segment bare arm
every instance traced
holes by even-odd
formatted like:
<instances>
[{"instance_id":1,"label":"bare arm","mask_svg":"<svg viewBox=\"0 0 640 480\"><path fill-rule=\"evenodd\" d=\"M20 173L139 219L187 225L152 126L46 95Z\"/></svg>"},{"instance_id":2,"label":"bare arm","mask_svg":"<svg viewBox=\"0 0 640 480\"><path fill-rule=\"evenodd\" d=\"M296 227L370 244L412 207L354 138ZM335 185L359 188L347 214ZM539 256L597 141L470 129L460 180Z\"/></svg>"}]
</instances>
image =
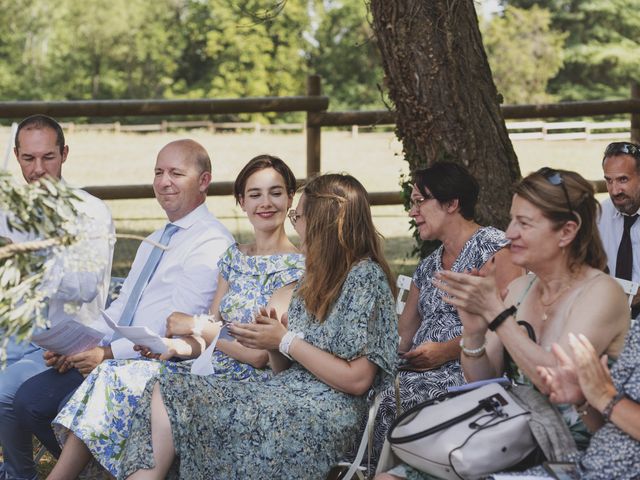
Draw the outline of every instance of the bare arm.
<instances>
[{"instance_id":1,"label":"bare arm","mask_svg":"<svg viewBox=\"0 0 640 480\"><path fill-rule=\"evenodd\" d=\"M399 352L406 352L411 348L413 338L421 323L421 320L418 309L419 293L419 289L412 280L404 309L399 318L398 325L398 332L401 338L401 342L399 346Z\"/></svg>"},{"instance_id":2,"label":"bare arm","mask_svg":"<svg viewBox=\"0 0 640 480\"><path fill-rule=\"evenodd\" d=\"M362 395L370 388L377 372L377 366L363 356L352 361L343 360L298 338L291 345L289 353L293 358L322 381L328 385L340 391L353 395ZM258 348L268 350L272 359L281 362L279 356L285 358L277 350L287 329L277 317L276 311L272 309L267 316L265 309L256 319L256 324L236 324L231 326L229 331L242 343L251 348ZM277 366L272 365L275 371Z\"/></svg>"}]
</instances>

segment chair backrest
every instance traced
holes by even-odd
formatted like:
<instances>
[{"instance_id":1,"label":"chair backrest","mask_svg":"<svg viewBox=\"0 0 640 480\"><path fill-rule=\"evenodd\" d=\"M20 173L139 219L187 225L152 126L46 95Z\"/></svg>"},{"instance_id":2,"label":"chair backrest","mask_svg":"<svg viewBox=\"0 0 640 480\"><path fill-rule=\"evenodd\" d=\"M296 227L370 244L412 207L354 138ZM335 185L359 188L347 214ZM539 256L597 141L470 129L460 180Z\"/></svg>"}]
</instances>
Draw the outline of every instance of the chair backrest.
<instances>
[{"instance_id":1,"label":"chair backrest","mask_svg":"<svg viewBox=\"0 0 640 480\"><path fill-rule=\"evenodd\" d=\"M396 284L398 289L397 299L396 300L396 311L399 316L403 312L406 302L406 297L411 286L412 278L408 276L402 275L398 275Z\"/></svg>"},{"instance_id":2,"label":"chair backrest","mask_svg":"<svg viewBox=\"0 0 640 480\"><path fill-rule=\"evenodd\" d=\"M620 278L614 277L617 282L621 285L625 293L629 298L628 302L630 307L634 297L637 293L640 286L639 283Z\"/></svg>"}]
</instances>

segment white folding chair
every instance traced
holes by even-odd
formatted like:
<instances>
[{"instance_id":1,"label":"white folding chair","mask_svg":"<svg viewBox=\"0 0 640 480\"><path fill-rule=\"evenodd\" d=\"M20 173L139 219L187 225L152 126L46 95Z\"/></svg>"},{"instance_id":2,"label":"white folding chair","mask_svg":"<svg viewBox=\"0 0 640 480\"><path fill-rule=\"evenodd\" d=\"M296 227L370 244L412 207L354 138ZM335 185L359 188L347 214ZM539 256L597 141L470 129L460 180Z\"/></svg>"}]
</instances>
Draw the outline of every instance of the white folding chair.
<instances>
[{"instance_id":1,"label":"white folding chair","mask_svg":"<svg viewBox=\"0 0 640 480\"><path fill-rule=\"evenodd\" d=\"M626 295L628 295L628 303L630 307L632 303L633 299L637 293L640 286L639 283L620 278L614 277L617 282L621 285Z\"/></svg>"},{"instance_id":2,"label":"white folding chair","mask_svg":"<svg viewBox=\"0 0 640 480\"><path fill-rule=\"evenodd\" d=\"M406 299L409 290L411 286L412 278L408 276L402 275L398 275L396 284L398 289L398 292L396 302L396 312L399 316L403 311L406 303Z\"/></svg>"}]
</instances>

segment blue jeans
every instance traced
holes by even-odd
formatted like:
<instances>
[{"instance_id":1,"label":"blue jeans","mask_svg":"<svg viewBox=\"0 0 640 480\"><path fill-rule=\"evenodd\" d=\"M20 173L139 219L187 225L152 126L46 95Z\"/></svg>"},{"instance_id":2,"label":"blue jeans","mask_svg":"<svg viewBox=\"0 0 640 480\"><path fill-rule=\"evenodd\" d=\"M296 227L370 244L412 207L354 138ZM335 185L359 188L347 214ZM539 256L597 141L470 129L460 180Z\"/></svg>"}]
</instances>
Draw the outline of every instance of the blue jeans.
<instances>
[{"instance_id":1,"label":"blue jeans","mask_svg":"<svg viewBox=\"0 0 640 480\"><path fill-rule=\"evenodd\" d=\"M54 369L50 368L24 382L15 395L13 406L17 420L23 429L36 436L39 440L54 457L59 457L61 450L52 428L51 423L68 400L83 381L84 377L75 368L62 374Z\"/></svg>"},{"instance_id":2,"label":"blue jeans","mask_svg":"<svg viewBox=\"0 0 640 480\"><path fill-rule=\"evenodd\" d=\"M25 430L16 416L13 406L14 397L18 389L25 381L47 369L42 355L43 351L38 347L28 343L16 343L10 339L7 351L7 366L0 371L0 444L3 453L4 463L0 465L0 479L15 480L37 480L36 468L33 459L32 435Z\"/></svg>"}]
</instances>

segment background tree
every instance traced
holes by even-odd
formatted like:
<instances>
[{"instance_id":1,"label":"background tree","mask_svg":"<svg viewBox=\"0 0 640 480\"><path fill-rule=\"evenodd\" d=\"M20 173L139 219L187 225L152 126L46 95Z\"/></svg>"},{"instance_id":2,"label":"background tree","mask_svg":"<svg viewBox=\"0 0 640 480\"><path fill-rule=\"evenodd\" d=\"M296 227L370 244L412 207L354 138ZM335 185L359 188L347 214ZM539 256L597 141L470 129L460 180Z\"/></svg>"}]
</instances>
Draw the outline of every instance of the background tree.
<instances>
[{"instance_id":1,"label":"background tree","mask_svg":"<svg viewBox=\"0 0 640 480\"><path fill-rule=\"evenodd\" d=\"M557 74L563 63L563 47L566 34L551 29L551 13L534 5L531 9L523 9L508 5L500 15L496 15L481 23L482 34L494 81L505 103L512 104L543 103L553 101L553 96L546 92L549 80Z\"/></svg>"},{"instance_id":2,"label":"background tree","mask_svg":"<svg viewBox=\"0 0 640 480\"><path fill-rule=\"evenodd\" d=\"M431 164L439 160L452 160L465 165L480 182L481 191L478 219L483 223L505 227L508 222L508 214L511 197L510 187L520 175L517 159L509 138L499 106L498 96L483 46L473 0L435 0L428 2L420 0L371 0L373 23L382 57L389 94L397 110L397 135L402 140L405 157L412 168Z\"/></svg>"},{"instance_id":3,"label":"background tree","mask_svg":"<svg viewBox=\"0 0 640 480\"><path fill-rule=\"evenodd\" d=\"M567 33L564 64L556 77L551 80L549 86L550 92L556 94L563 100L603 99L608 98L629 98L629 82L640 79L640 64L638 60L640 49L640 7L637 0L508 0L501 3L529 9L535 5L546 8L552 13L552 28Z\"/></svg>"},{"instance_id":4,"label":"background tree","mask_svg":"<svg viewBox=\"0 0 640 480\"><path fill-rule=\"evenodd\" d=\"M370 22L371 18L364 0L344 0L331 2L323 1L313 2L318 26L313 34L309 56L309 70L323 77L323 93L331 97L331 106L332 110L357 109L379 109L384 107L383 96L381 85L384 74L379 52Z\"/></svg>"}]
</instances>

